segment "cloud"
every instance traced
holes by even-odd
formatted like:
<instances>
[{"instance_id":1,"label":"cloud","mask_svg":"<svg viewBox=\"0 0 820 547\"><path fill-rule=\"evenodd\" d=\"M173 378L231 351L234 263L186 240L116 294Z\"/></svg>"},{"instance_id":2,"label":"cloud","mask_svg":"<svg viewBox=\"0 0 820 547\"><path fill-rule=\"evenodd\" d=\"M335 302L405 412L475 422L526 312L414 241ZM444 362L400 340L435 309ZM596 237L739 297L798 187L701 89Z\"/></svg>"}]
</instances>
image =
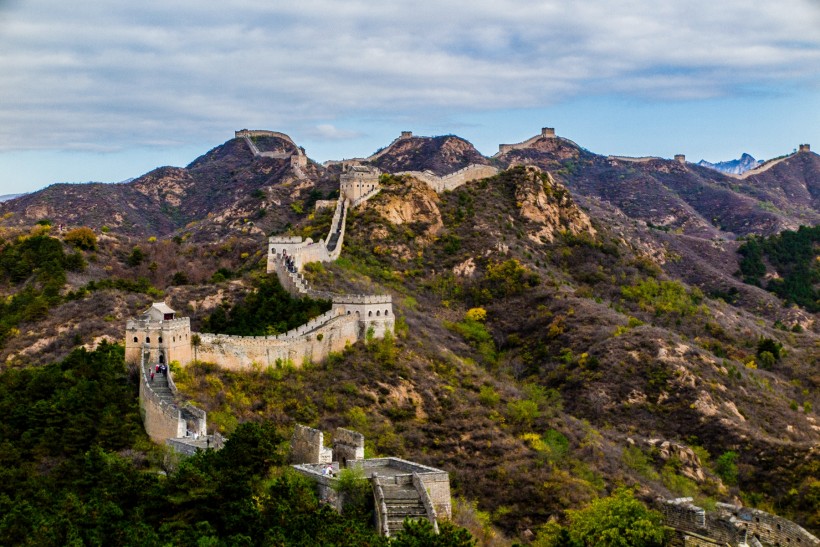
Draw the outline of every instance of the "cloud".
<instances>
[{"instance_id":1,"label":"cloud","mask_svg":"<svg viewBox=\"0 0 820 547\"><path fill-rule=\"evenodd\" d=\"M315 0L292 3L263 3L247 0L161 2L153 0L111 8L102 2L40 0L11 3L0 8L0 149L93 149L150 145L159 141L188 142L248 126L283 129L329 141L361 136L327 123L328 119L384 118L418 119L445 110L451 113L538 107L581 96L612 93L641 100L693 100L744 93L749 89L788 89L803 86L816 88L820 79L820 9L813 0L785 0L775 3L758 0L691 0L687 2L632 0L588 0L584 2L505 0L420 0L410 3Z\"/></svg>"},{"instance_id":2,"label":"cloud","mask_svg":"<svg viewBox=\"0 0 820 547\"><path fill-rule=\"evenodd\" d=\"M363 136L363 133L356 131L346 130L338 128L331 124L319 124L312 129L305 132L306 136L312 137L316 139L329 141L354 139Z\"/></svg>"}]
</instances>

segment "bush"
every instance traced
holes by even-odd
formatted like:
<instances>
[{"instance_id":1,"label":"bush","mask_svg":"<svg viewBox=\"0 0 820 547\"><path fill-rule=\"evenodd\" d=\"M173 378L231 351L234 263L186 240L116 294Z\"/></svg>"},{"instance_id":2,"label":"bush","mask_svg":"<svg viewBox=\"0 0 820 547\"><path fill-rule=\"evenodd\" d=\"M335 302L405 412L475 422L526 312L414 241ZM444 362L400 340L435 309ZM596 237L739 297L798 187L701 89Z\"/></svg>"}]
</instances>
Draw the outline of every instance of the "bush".
<instances>
[{"instance_id":1,"label":"bush","mask_svg":"<svg viewBox=\"0 0 820 547\"><path fill-rule=\"evenodd\" d=\"M68 243L79 249L86 250L95 250L97 247L97 239L92 229L87 227L80 227L68 231L64 236L64 240Z\"/></svg>"},{"instance_id":2,"label":"bush","mask_svg":"<svg viewBox=\"0 0 820 547\"><path fill-rule=\"evenodd\" d=\"M584 509L567 511L570 522L568 529L570 538L578 545L585 545L601 547L641 546L646 547L661 546L665 544L667 539L667 532L664 527L662 514L648 509L640 501L635 499L631 490L619 489L609 497L596 500Z\"/></svg>"},{"instance_id":3,"label":"bush","mask_svg":"<svg viewBox=\"0 0 820 547\"><path fill-rule=\"evenodd\" d=\"M717 475L727 484L732 486L737 484L738 476L738 469L736 463L739 455L733 451L727 451L715 460L714 470Z\"/></svg>"}]
</instances>

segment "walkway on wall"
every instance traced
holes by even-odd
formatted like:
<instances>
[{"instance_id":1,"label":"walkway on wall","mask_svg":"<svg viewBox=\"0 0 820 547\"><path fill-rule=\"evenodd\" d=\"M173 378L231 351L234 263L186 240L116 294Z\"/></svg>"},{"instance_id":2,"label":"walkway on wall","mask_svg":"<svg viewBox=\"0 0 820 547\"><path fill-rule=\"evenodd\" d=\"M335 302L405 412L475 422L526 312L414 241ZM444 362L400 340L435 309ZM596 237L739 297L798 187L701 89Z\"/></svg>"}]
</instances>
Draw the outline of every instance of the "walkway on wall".
<instances>
[{"instance_id":1,"label":"walkway on wall","mask_svg":"<svg viewBox=\"0 0 820 547\"><path fill-rule=\"evenodd\" d=\"M343 236L344 226L346 219L347 208L345 200L341 200L341 213L339 216L337 223L332 229L331 235L326 245L329 252L333 253Z\"/></svg>"},{"instance_id":2,"label":"walkway on wall","mask_svg":"<svg viewBox=\"0 0 820 547\"><path fill-rule=\"evenodd\" d=\"M148 363L143 363L144 373L149 380L146 386L148 388L152 391L163 401L169 405L176 406L176 398L174 392L170 387L167 374L160 374L155 371L155 365ZM156 372L153 380L150 380L152 369Z\"/></svg>"}]
</instances>

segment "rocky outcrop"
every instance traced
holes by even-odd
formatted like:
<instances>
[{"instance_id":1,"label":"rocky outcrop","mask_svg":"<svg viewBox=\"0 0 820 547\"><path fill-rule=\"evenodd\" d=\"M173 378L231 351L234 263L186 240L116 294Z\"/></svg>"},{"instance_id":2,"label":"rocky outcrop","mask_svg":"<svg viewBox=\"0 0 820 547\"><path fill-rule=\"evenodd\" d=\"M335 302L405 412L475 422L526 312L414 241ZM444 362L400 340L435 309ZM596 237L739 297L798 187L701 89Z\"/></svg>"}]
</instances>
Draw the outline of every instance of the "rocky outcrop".
<instances>
[{"instance_id":1,"label":"rocky outcrop","mask_svg":"<svg viewBox=\"0 0 820 547\"><path fill-rule=\"evenodd\" d=\"M435 191L417 180L411 179L408 183L400 192L384 194L379 201L370 205L386 220L395 225L400 225L410 223L421 223L428 226L425 233L428 236L435 236L443 227L442 217L438 206L439 198Z\"/></svg>"},{"instance_id":2,"label":"rocky outcrop","mask_svg":"<svg viewBox=\"0 0 820 547\"><path fill-rule=\"evenodd\" d=\"M523 167L525 175L515 190L515 196L520 215L531 223L527 230L527 235L533 242L553 241L556 235L562 232L566 232L576 235L584 233L594 236L596 232L592 226L589 217L573 202L569 192L563 185L556 183L551 175L534 166Z\"/></svg>"}]
</instances>

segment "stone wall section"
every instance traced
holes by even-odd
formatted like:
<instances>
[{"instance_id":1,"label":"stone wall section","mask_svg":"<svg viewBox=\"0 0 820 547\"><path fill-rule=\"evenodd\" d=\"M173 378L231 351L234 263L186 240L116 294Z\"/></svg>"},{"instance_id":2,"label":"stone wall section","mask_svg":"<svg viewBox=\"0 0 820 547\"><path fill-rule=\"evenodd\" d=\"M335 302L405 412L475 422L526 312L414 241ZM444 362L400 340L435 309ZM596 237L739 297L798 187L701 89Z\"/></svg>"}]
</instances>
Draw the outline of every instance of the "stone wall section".
<instances>
[{"instance_id":1,"label":"stone wall section","mask_svg":"<svg viewBox=\"0 0 820 547\"><path fill-rule=\"evenodd\" d=\"M443 176L439 176L431 171L405 171L396 173L396 175L409 175L425 183L438 193L446 191L451 191L471 181L494 176L500 171L495 167L481 164L471 164L459 170Z\"/></svg>"},{"instance_id":2,"label":"stone wall section","mask_svg":"<svg viewBox=\"0 0 820 547\"><path fill-rule=\"evenodd\" d=\"M140 408L146 433L154 442L163 443L167 439L185 436L187 425L181 414L180 409L164 400L151 389L149 381L145 373L145 367L141 367L141 371L139 395Z\"/></svg>"},{"instance_id":3,"label":"stone wall section","mask_svg":"<svg viewBox=\"0 0 820 547\"><path fill-rule=\"evenodd\" d=\"M255 157L263 157L275 159L290 159L290 166L299 180L307 177L303 170L307 165L308 161L304 149L300 147L287 135L280 132L264 130L250 130L244 129L235 132L235 138L243 138ZM274 137L285 141L293 146L293 150L269 151L261 151L252 139L254 137Z\"/></svg>"},{"instance_id":4,"label":"stone wall section","mask_svg":"<svg viewBox=\"0 0 820 547\"><path fill-rule=\"evenodd\" d=\"M287 333L273 336L234 336L218 334L200 333L200 344L196 351L197 359L217 363L221 366L233 370L250 370L257 366L300 366L305 362L321 362L332 352L341 352L348 344L352 344L361 339L360 333L361 329L359 320L356 316L336 315L335 310L331 311Z\"/></svg>"},{"instance_id":5,"label":"stone wall section","mask_svg":"<svg viewBox=\"0 0 820 547\"><path fill-rule=\"evenodd\" d=\"M510 151L529 148L536 142L541 139L548 138L556 138L555 128L543 127L541 133L522 142L514 144L499 144L499 151L492 158L496 158Z\"/></svg>"},{"instance_id":6,"label":"stone wall section","mask_svg":"<svg viewBox=\"0 0 820 547\"><path fill-rule=\"evenodd\" d=\"M685 545L703 546L718 544L736 547L757 544L776 546L795 545L813 547L820 547L820 540L795 523L781 517L759 510L722 503L717 503L715 512L708 512L692 503L692 498L681 498L672 500L665 500L658 506L664 517L665 523L676 530Z\"/></svg>"},{"instance_id":7,"label":"stone wall section","mask_svg":"<svg viewBox=\"0 0 820 547\"><path fill-rule=\"evenodd\" d=\"M337 428L334 435L333 444L333 459L339 462L341 466L345 467L348 461L360 460L364 459L364 435L357 432L341 428Z\"/></svg>"},{"instance_id":8,"label":"stone wall section","mask_svg":"<svg viewBox=\"0 0 820 547\"><path fill-rule=\"evenodd\" d=\"M291 461L300 464L304 463L309 464L327 464L331 462L333 454L331 448L324 446L323 433L319 430L298 424L295 426L291 441Z\"/></svg>"}]
</instances>

